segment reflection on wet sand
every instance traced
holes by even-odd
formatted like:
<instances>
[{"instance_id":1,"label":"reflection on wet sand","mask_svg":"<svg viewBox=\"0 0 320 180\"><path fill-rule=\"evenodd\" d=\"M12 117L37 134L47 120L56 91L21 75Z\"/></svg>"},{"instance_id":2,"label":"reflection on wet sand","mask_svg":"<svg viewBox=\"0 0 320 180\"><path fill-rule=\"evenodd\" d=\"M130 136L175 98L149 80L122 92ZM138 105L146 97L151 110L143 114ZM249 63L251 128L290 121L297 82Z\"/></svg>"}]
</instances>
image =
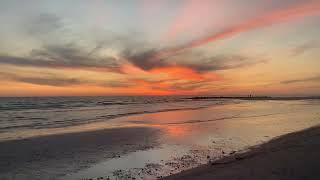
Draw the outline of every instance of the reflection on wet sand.
<instances>
[{"instance_id":1,"label":"reflection on wet sand","mask_svg":"<svg viewBox=\"0 0 320 180\"><path fill-rule=\"evenodd\" d=\"M159 125L161 126L157 126L159 127L164 131L165 131L166 134L172 138L185 138L186 135L189 134L192 129L191 127L186 126L170 125Z\"/></svg>"},{"instance_id":2,"label":"reflection on wet sand","mask_svg":"<svg viewBox=\"0 0 320 180\"><path fill-rule=\"evenodd\" d=\"M319 117L320 101L284 101L242 101L241 103L229 104L201 109L196 110L176 111L130 116L112 120L108 123L116 123L127 126L133 125L159 129L161 130L159 141L161 147L129 154L123 157L109 161L86 170L82 177L97 177L95 168L106 169L112 166L116 162L120 163L117 170L111 171L106 170L104 175L114 178L121 178L134 177L137 179L153 179L158 177L165 176L185 170L243 150L255 145L260 144L278 136L310 127L320 123ZM66 177L79 177L80 172ZM127 167L128 162L133 166Z\"/></svg>"}]
</instances>

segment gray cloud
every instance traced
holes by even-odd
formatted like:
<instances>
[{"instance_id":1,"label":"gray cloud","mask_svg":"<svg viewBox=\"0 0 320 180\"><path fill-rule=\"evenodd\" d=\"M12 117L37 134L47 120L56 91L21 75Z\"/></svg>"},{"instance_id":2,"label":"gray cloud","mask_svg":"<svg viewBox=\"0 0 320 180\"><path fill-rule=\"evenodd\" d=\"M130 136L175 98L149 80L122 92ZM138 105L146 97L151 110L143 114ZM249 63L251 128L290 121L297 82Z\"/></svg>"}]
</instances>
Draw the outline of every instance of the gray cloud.
<instances>
[{"instance_id":1,"label":"gray cloud","mask_svg":"<svg viewBox=\"0 0 320 180\"><path fill-rule=\"evenodd\" d=\"M43 13L39 15L30 19L31 20L27 22L24 28L25 28L26 32L30 34L31 35L39 35L46 34L60 30L62 30L65 26L61 18L60 18L54 14L44 13Z\"/></svg>"},{"instance_id":2,"label":"gray cloud","mask_svg":"<svg viewBox=\"0 0 320 180\"><path fill-rule=\"evenodd\" d=\"M133 86L135 85L131 83L126 80L114 81L91 81L77 78L63 77L53 74L48 73L44 74L41 76L19 75L12 73L4 72L0 72L0 79L11 80L15 81L20 82L38 85L43 85L60 87L64 87L78 85L86 84L89 85L94 85L104 87L122 88L127 87Z\"/></svg>"},{"instance_id":3,"label":"gray cloud","mask_svg":"<svg viewBox=\"0 0 320 180\"><path fill-rule=\"evenodd\" d=\"M230 56L224 55L216 55L218 56L214 56L207 58L201 59L195 63L182 63L182 65L189 67L196 71L200 72L211 71L215 71L232 69L246 67L254 65L261 63L265 63L268 61L264 60L257 60L241 55L228 55Z\"/></svg>"},{"instance_id":4,"label":"gray cloud","mask_svg":"<svg viewBox=\"0 0 320 180\"><path fill-rule=\"evenodd\" d=\"M45 46L40 49L35 49L31 51L29 56L24 57L20 57L0 55L0 64L7 64L19 66L41 67L48 68L75 68L102 71L109 71L121 73L121 63L126 63L110 56L104 57L98 57L94 51L100 48L103 48L102 45L98 45L92 50L86 50L73 44L65 44L63 45L49 45ZM210 57L204 57L205 55L200 53L186 54L182 54L177 56L171 56L164 59L158 59L153 57L158 53L157 49L143 50L128 47L119 52L120 59L124 59L138 68L145 70L150 70L157 67L180 66L190 68L199 73L203 72L225 70L245 67L266 62L266 60L256 60L252 58L241 55L218 55Z\"/></svg>"},{"instance_id":5,"label":"gray cloud","mask_svg":"<svg viewBox=\"0 0 320 180\"><path fill-rule=\"evenodd\" d=\"M185 67L190 68L198 72L225 70L245 67L268 62L265 59L261 60L257 60L250 57L247 57L243 55L218 55L210 57L206 57L205 53L197 52L170 55L164 58L154 58L160 50L152 49L141 51L136 52L129 49L127 49L120 54L131 63L137 67L144 70L150 70L154 68L160 67L171 66L181 66Z\"/></svg>"},{"instance_id":6,"label":"gray cloud","mask_svg":"<svg viewBox=\"0 0 320 180\"><path fill-rule=\"evenodd\" d=\"M43 49L35 50L31 51L31 56L36 58L49 60L51 62L56 62L61 63L61 64L66 66L93 67L100 68L98 67L107 68L116 68L117 66L116 59L112 57L96 57L93 55L88 55L88 52L75 46L71 44L68 44L64 45L51 45L43 47Z\"/></svg>"},{"instance_id":7,"label":"gray cloud","mask_svg":"<svg viewBox=\"0 0 320 180\"><path fill-rule=\"evenodd\" d=\"M281 82L281 84L291 84L296 83L311 82L317 82L319 81L320 83L320 76L313 76L315 77L311 77L302 79L296 79L284 81Z\"/></svg>"},{"instance_id":8,"label":"gray cloud","mask_svg":"<svg viewBox=\"0 0 320 180\"><path fill-rule=\"evenodd\" d=\"M102 57L88 56L86 51L82 49L77 47L70 44L65 45L56 46L58 45L45 46L41 49L32 50L29 56L24 57L6 56L4 55L0 56L0 64L7 64L21 66L39 67L50 68L89 68L113 71L117 71L118 66L116 58L110 57Z\"/></svg>"},{"instance_id":9,"label":"gray cloud","mask_svg":"<svg viewBox=\"0 0 320 180\"><path fill-rule=\"evenodd\" d=\"M59 86L68 86L73 85L82 84L85 83L81 80L74 78L58 77L53 75L47 76L36 77L28 76L21 76L11 73L0 72L0 78L8 79L16 81L21 82L39 85Z\"/></svg>"},{"instance_id":10,"label":"gray cloud","mask_svg":"<svg viewBox=\"0 0 320 180\"><path fill-rule=\"evenodd\" d=\"M38 77L16 77L15 80L22 82L24 82L32 84L42 85L57 86L67 86L79 84L83 84L82 83L79 79L72 78L70 79L66 78L48 77L50 78Z\"/></svg>"},{"instance_id":11,"label":"gray cloud","mask_svg":"<svg viewBox=\"0 0 320 180\"><path fill-rule=\"evenodd\" d=\"M119 49L121 52L121 47L125 47L125 49L130 49L130 53L134 49L143 47L147 43L141 43L136 40L136 38L129 35L118 35L109 31L105 31L92 34L89 39L85 39L79 34L75 34L72 28L72 24L67 24L59 17L54 14L45 13L29 18L26 22L25 27L20 27L43 46L32 49L27 56L3 55L0 54L0 64L7 64L19 66L24 66L50 68L81 68L98 71L111 71L121 73L119 60L112 56L102 55L101 51L109 48L115 50ZM92 44L94 48L87 47L86 44ZM122 51L124 52L119 54L122 54L129 51ZM136 59L133 55L131 59Z\"/></svg>"},{"instance_id":12,"label":"gray cloud","mask_svg":"<svg viewBox=\"0 0 320 180\"><path fill-rule=\"evenodd\" d=\"M36 47L31 50L28 55L21 56L6 54L7 55L0 54L0 64L7 64L19 66L24 66L50 68L79 68L103 71L119 71L119 66L116 58L110 56L102 55L97 52L101 47L97 47L93 50L81 45L85 41L79 41L80 35L76 38L70 35L71 32L69 28L66 32L61 30L67 30L66 26L59 17L53 14L40 14L39 16L33 17L27 21L25 27L21 28L42 45L40 47Z\"/></svg>"},{"instance_id":13,"label":"gray cloud","mask_svg":"<svg viewBox=\"0 0 320 180\"><path fill-rule=\"evenodd\" d=\"M292 53L295 57L296 56L303 54L308 51L311 50L315 49L320 48L320 43L318 42L313 41L306 43L296 47L292 49Z\"/></svg>"},{"instance_id":14,"label":"gray cloud","mask_svg":"<svg viewBox=\"0 0 320 180\"><path fill-rule=\"evenodd\" d=\"M64 45L49 45L45 46L40 49L35 49L31 51L29 56L24 57L20 57L0 55L0 64L7 64L19 66L39 67L48 68L75 68L99 71L109 71L121 73L121 63L126 63L108 55L107 57L100 57L94 54L93 50L89 51L76 46L72 44L66 44ZM168 57L165 59L157 59L152 57L158 52L156 49L146 50L138 50L126 48L122 51L120 51L119 56L126 60L130 63L139 68L145 70L150 70L157 67L180 66L190 68L199 73L203 72L225 70L246 67L266 62L266 60L256 60L252 58L241 55L218 55L210 57L204 57L204 55L194 54L183 54L178 57ZM101 48L99 45L97 48Z\"/></svg>"},{"instance_id":15,"label":"gray cloud","mask_svg":"<svg viewBox=\"0 0 320 180\"><path fill-rule=\"evenodd\" d=\"M141 52L134 52L134 51L130 49L127 49L122 52L122 56L126 59L131 63L137 67L144 70L150 70L157 67L169 66L170 65L163 60L154 58L155 55L158 51L154 49L149 50L145 50Z\"/></svg>"}]
</instances>

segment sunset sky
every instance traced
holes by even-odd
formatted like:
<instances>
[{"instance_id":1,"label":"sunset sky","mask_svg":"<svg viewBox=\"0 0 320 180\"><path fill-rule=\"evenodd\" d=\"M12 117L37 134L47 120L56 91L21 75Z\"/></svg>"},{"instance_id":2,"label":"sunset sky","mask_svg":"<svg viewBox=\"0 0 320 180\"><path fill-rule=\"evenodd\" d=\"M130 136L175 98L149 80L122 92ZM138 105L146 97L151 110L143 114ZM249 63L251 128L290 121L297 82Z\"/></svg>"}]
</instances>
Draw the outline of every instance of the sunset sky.
<instances>
[{"instance_id":1,"label":"sunset sky","mask_svg":"<svg viewBox=\"0 0 320 180\"><path fill-rule=\"evenodd\" d=\"M0 0L0 96L19 96L102 95L243 95L251 94L262 95L320 95L320 0L89 0L68 1L62 0Z\"/></svg>"}]
</instances>

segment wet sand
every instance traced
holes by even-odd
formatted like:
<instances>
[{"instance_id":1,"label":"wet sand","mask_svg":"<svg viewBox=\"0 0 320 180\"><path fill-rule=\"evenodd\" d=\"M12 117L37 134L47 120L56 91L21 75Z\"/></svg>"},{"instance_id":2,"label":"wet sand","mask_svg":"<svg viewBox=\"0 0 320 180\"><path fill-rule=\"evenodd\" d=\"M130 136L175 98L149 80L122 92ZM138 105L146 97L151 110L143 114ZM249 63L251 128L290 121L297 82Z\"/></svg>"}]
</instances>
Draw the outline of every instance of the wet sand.
<instances>
[{"instance_id":1,"label":"wet sand","mask_svg":"<svg viewBox=\"0 0 320 180\"><path fill-rule=\"evenodd\" d=\"M235 154L217 161L213 161L206 165L164 178L166 180L187 180L200 179L207 180L211 179L220 180L234 180L239 179L254 180L258 179L275 180L290 180L301 179L316 180L320 179L319 163L320 159L320 126L312 128L302 131L288 134L272 140L260 146L253 148L247 152L238 154Z\"/></svg>"},{"instance_id":2,"label":"wet sand","mask_svg":"<svg viewBox=\"0 0 320 180\"><path fill-rule=\"evenodd\" d=\"M143 150L157 146L156 138L159 132L158 130L149 128L121 128L117 129L112 129L89 132L75 133L38 137L29 139L15 140L0 142L0 179L17 180L37 180L56 179L62 175L83 169L88 168L89 166L105 159L119 157L125 154L135 151Z\"/></svg>"}]
</instances>

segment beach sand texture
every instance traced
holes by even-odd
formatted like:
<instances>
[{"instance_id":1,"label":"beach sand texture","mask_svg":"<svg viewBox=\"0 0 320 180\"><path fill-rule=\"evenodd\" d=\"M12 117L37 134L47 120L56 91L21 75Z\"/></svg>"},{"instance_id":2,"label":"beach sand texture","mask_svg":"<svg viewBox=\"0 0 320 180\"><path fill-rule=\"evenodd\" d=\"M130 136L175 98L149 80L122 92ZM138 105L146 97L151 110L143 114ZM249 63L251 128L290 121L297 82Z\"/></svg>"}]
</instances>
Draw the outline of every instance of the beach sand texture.
<instances>
[{"instance_id":1,"label":"beach sand texture","mask_svg":"<svg viewBox=\"0 0 320 180\"><path fill-rule=\"evenodd\" d=\"M196 179L211 180L213 179L218 180L241 180L239 179L252 180L316 180L320 179L319 163L320 159L320 126L312 128L306 130L282 136L260 146L252 149L250 151L224 158L220 160L212 162L206 165L165 178L165 180L192 180Z\"/></svg>"}]
</instances>

